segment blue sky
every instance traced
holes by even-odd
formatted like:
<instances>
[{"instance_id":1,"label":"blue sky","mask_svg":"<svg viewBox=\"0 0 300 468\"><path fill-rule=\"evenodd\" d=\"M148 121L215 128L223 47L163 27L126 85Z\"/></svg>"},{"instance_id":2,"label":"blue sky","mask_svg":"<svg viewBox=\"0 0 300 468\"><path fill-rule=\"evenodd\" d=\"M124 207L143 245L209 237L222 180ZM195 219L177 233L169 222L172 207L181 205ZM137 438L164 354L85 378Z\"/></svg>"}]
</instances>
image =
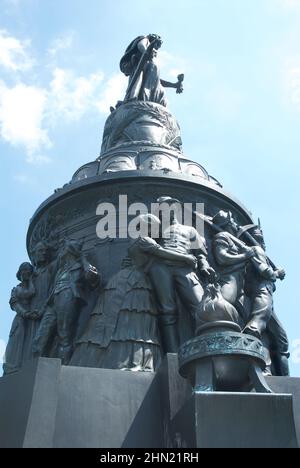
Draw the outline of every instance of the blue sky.
<instances>
[{"instance_id":1,"label":"blue sky","mask_svg":"<svg viewBox=\"0 0 300 468\"><path fill-rule=\"evenodd\" d=\"M287 280L279 285L276 295L276 309L290 334L292 355L291 366L293 375L300 375L300 319L298 275L299 261L299 220L297 216L299 200L300 108L300 0L171 0L144 2L137 0L0 0L0 97L1 219L0 358L13 316L8 304L11 289L16 283L15 274L20 263L27 259L25 237L30 217L42 201L69 180L79 166L96 158L99 154L103 127L110 106L123 96L126 80L119 74L118 63L125 48L135 36L151 32L160 34L165 39L161 55L162 76L169 80L182 71L186 73L185 94L178 96L169 91L170 108L181 123L185 154L201 163L249 208L255 217L261 217L271 259L287 269Z\"/></svg>"}]
</instances>

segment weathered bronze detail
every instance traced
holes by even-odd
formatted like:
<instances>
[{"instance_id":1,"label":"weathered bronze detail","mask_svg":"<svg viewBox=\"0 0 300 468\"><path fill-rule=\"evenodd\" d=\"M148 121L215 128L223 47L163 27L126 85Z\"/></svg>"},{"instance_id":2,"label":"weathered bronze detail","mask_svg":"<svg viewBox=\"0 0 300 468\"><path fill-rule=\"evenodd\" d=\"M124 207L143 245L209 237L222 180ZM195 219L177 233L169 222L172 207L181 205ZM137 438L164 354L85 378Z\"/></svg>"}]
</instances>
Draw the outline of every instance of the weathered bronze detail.
<instances>
[{"instance_id":1,"label":"weathered bronze detail","mask_svg":"<svg viewBox=\"0 0 300 468\"><path fill-rule=\"evenodd\" d=\"M19 285L13 290L10 305L16 313L6 354L5 373L17 372L26 361L36 356L59 357L65 365L87 366L146 372L157 371L164 353L179 353L182 374L190 379L196 391L234 390L239 391L269 391L262 374L288 375L288 338L274 311L275 282L285 278L285 272L268 258L260 223L256 225L248 211L236 200L199 164L183 155L180 125L167 107L165 87L174 88L179 95L183 92L183 73L175 84L161 79L156 57L162 44L160 36L151 34L133 39L121 60L120 69L129 79L126 96L113 107L105 125L100 157L77 170L72 180L43 203L32 219L28 234L28 252L32 263L22 264L18 273ZM99 238L96 229L98 220L97 208L100 203L111 203L118 219L124 215L118 204L118 197L123 194L127 196L129 204L143 203L149 212L138 220L149 229L137 239L122 236L119 226L114 237ZM196 203L204 203L205 217L194 210L192 224L187 225L171 210L169 224L158 229L159 235L153 236L150 226L161 221L150 213L153 202L159 206L190 203L195 210ZM204 221L205 229L200 233L195 229L198 215ZM128 226L132 219L128 216Z\"/></svg>"}]
</instances>

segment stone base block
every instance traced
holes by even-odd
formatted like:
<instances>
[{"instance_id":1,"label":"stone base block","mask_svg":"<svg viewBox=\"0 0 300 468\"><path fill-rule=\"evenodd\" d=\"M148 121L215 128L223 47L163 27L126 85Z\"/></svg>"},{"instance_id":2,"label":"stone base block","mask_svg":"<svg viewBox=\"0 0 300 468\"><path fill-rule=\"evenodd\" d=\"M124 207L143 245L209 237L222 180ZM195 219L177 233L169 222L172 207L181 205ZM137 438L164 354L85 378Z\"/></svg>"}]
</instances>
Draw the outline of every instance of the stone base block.
<instances>
[{"instance_id":1,"label":"stone base block","mask_svg":"<svg viewBox=\"0 0 300 468\"><path fill-rule=\"evenodd\" d=\"M268 378L268 384L277 394L231 393L193 393L190 384L178 374L178 355L168 355L157 373L134 373L123 371L62 366L59 360L42 358L28 363L20 372L0 379L0 448L154 448L261 447L298 447L296 429L300 430L300 379L282 378Z\"/></svg>"},{"instance_id":2,"label":"stone base block","mask_svg":"<svg viewBox=\"0 0 300 468\"><path fill-rule=\"evenodd\" d=\"M172 422L173 439L179 441L181 447L198 448L298 448L293 412L293 400L291 395L251 394L247 393L195 393L181 409Z\"/></svg>"},{"instance_id":3,"label":"stone base block","mask_svg":"<svg viewBox=\"0 0 300 468\"><path fill-rule=\"evenodd\" d=\"M154 373L134 373L111 370L68 367L63 367L59 360L47 359L43 358L27 364L20 373L0 379L0 447L25 448L112 448L127 447L131 448L142 447L153 448L162 446L162 420L160 409L159 391L155 390Z\"/></svg>"}]
</instances>

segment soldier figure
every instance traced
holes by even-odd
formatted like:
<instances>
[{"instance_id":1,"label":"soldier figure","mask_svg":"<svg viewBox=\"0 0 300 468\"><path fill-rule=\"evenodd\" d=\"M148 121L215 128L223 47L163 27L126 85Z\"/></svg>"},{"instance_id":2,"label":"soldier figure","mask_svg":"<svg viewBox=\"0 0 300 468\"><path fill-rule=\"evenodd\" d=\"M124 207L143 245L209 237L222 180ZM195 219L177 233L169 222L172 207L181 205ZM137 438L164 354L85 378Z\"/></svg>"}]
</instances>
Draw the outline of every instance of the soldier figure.
<instances>
[{"instance_id":1,"label":"soldier figure","mask_svg":"<svg viewBox=\"0 0 300 468\"><path fill-rule=\"evenodd\" d=\"M250 259L254 257L255 253L254 249L246 246L242 248L234 242L233 237L237 235L238 231L238 226L235 221L231 212L220 211L213 219L214 226L225 230L215 235L213 243L213 251L216 262L219 267L221 291L222 295L226 301L235 306L242 318L245 314L244 309L244 287L246 271L246 267Z\"/></svg>"},{"instance_id":2,"label":"soldier figure","mask_svg":"<svg viewBox=\"0 0 300 468\"><path fill-rule=\"evenodd\" d=\"M36 293L32 301L32 309L37 316L37 320L41 320L46 308L46 303L49 297L57 269L57 260L52 261L51 256L51 248L47 241L41 240L36 246L33 252L33 259L35 267L33 277L33 282Z\"/></svg>"},{"instance_id":3,"label":"soldier figure","mask_svg":"<svg viewBox=\"0 0 300 468\"><path fill-rule=\"evenodd\" d=\"M254 239L260 246L254 247L256 254L249 266L249 278L247 284L247 291L252 299L250 319L245 328L244 333L253 335L259 338L264 338L264 332L266 332L269 342L271 356L273 364L273 371L276 375L285 376L289 376L289 367L288 363L289 353L289 344L287 335L282 325L276 315L274 311L273 293L275 292L277 279L284 280L286 272L282 269L274 269L269 260L266 254L266 247L262 230L257 226L251 234Z\"/></svg>"},{"instance_id":4,"label":"soldier figure","mask_svg":"<svg viewBox=\"0 0 300 468\"><path fill-rule=\"evenodd\" d=\"M81 249L83 244L73 240L67 240L63 249L60 255L58 269L54 283L53 291L48 301L48 308L44 315L34 343L34 351L36 355L43 355L50 338L53 334L57 335L59 349L57 357L62 359L63 364L68 364L73 350L73 342L76 332L80 310L86 304L84 292L84 288L87 283L94 287L98 285L99 277L96 269L90 265L82 255Z\"/></svg>"},{"instance_id":5,"label":"soldier figure","mask_svg":"<svg viewBox=\"0 0 300 468\"><path fill-rule=\"evenodd\" d=\"M285 271L281 269L274 270L271 265L266 253L266 248L262 231L258 227L254 229L252 234L254 239L259 243L259 246L254 247L255 252L255 256L249 267L249 284L248 289L251 293L252 303L250 318L245 328L245 333L253 335L260 338L265 330L273 312L273 294L276 289L275 284L278 278L282 280L285 278Z\"/></svg>"},{"instance_id":6,"label":"soldier figure","mask_svg":"<svg viewBox=\"0 0 300 468\"><path fill-rule=\"evenodd\" d=\"M231 212L220 211L213 219L213 224L218 228L226 229L226 231L218 233L214 239L214 255L217 263L220 267L220 282L222 294L225 300L235 306L246 325L244 333L253 335L263 339L267 338L273 365L273 372L277 375L289 375L289 367L288 362L289 354L288 350L289 346L287 335L276 315L273 306L273 295L276 279L284 279L285 275L284 269L273 269L266 254L263 236L260 229L254 229L254 241L258 242L259 246L249 247L240 240L235 238L239 232L239 227L234 220ZM244 291L246 277L247 297L250 296L251 304L246 304Z\"/></svg>"},{"instance_id":7,"label":"soldier figure","mask_svg":"<svg viewBox=\"0 0 300 468\"><path fill-rule=\"evenodd\" d=\"M174 208L180 206L179 201L170 197L161 197L157 201L160 205L165 204L171 208L170 213L171 218L169 227L165 229L161 236L160 243L165 250L182 254L188 256L194 255L196 260L194 267L186 264L186 262L174 259L173 260L154 259L152 263L148 268L148 273L156 295L158 306L162 337L165 353L177 353L179 345L178 330L177 331L178 319L176 293L177 293L183 304L189 311L194 321L198 314L204 291L196 272L197 268L200 274L209 279L213 279L215 274L214 270L210 266L207 260L207 251L204 240L193 227L183 225L179 223Z\"/></svg>"}]
</instances>

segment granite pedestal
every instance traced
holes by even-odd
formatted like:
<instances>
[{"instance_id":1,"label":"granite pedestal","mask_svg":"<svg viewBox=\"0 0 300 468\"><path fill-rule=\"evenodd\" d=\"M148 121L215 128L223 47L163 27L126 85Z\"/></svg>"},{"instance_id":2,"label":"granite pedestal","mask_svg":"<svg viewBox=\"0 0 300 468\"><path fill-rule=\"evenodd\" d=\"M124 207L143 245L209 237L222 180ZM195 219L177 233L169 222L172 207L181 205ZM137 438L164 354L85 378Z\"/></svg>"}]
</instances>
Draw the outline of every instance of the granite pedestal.
<instances>
[{"instance_id":1,"label":"granite pedestal","mask_svg":"<svg viewBox=\"0 0 300 468\"><path fill-rule=\"evenodd\" d=\"M137 373L122 371L61 366L60 360L42 358L28 363L18 374L0 378L0 447L49 448L148 448L277 447L291 448L298 447L300 432L300 379L284 378L268 378L268 383L276 394L234 393L201 393L193 394L189 383L179 375L177 355L168 355L157 373Z\"/></svg>"}]
</instances>

